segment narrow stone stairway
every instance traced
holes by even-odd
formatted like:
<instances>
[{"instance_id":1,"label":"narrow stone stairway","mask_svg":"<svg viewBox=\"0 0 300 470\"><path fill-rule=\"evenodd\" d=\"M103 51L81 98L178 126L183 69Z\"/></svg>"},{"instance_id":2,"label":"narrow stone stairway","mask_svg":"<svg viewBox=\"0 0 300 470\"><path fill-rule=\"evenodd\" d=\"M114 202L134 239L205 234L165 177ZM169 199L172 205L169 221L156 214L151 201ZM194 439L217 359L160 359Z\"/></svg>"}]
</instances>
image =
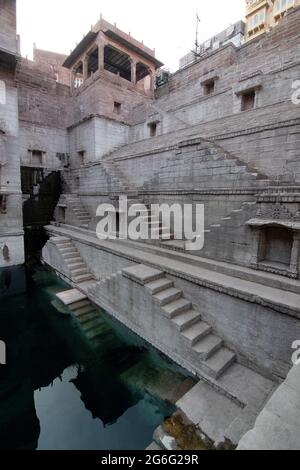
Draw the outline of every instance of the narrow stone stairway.
<instances>
[{"instance_id":1,"label":"narrow stone stairway","mask_svg":"<svg viewBox=\"0 0 300 470\"><path fill-rule=\"evenodd\" d=\"M166 277L163 272L144 265L135 265L120 272L110 275L88 288L88 295L96 302L99 300L110 299L119 292L123 285L124 277L142 286L158 306L162 315L172 322L182 339L191 359L198 369L214 379L218 379L230 366L236 362L236 355L224 345L223 340L214 333L211 325L204 321L200 312L193 306L192 302L186 299L181 289L174 287L174 282Z\"/></svg>"},{"instance_id":2,"label":"narrow stone stairway","mask_svg":"<svg viewBox=\"0 0 300 470\"><path fill-rule=\"evenodd\" d=\"M61 255L68 270L70 274L71 280L76 283L80 283L94 279L87 266L83 260L78 250L74 244L69 238L63 237L54 237L50 239L56 246Z\"/></svg>"},{"instance_id":3,"label":"narrow stone stairway","mask_svg":"<svg viewBox=\"0 0 300 470\"><path fill-rule=\"evenodd\" d=\"M67 203L70 207L78 220L79 224L80 227L83 228L88 229L89 224L91 220L91 216L82 203L78 195L67 195L66 198Z\"/></svg>"},{"instance_id":4,"label":"narrow stone stairway","mask_svg":"<svg viewBox=\"0 0 300 470\"><path fill-rule=\"evenodd\" d=\"M79 323L81 328L85 335L88 340L95 346L98 344L98 340L103 330L103 326L101 320L99 312L95 306L86 298L86 299L73 303L68 306L72 313L75 317Z\"/></svg>"},{"instance_id":5,"label":"narrow stone stairway","mask_svg":"<svg viewBox=\"0 0 300 470\"><path fill-rule=\"evenodd\" d=\"M184 338L187 344L197 353L202 369L215 378L220 377L230 365L236 361L236 355L224 346L223 340L213 333L213 328L203 320L200 312L194 308L192 303L184 297L182 290L174 287L174 283L170 280L161 272L156 279L147 279L144 285L156 301L161 307L164 315L168 317L174 324Z\"/></svg>"}]
</instances>

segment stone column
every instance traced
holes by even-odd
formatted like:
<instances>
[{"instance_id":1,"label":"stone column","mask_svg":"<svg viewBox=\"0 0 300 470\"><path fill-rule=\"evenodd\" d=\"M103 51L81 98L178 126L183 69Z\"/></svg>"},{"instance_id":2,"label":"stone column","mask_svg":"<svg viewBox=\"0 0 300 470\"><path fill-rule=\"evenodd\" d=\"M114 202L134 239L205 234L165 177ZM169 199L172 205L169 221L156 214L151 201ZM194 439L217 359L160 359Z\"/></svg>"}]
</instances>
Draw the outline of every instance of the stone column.
<instances>
[{"instance_id":1,"label":"stone column","mask_svg":"<svg viewBox=\"0 0 300 470\"><path fill-rule=\"evenodd\" d=\"M75 69L72 69L71 74L71 89L73 93L75 89L75 81L76 73Z\"/></svg>"},{"instance_id":2,"label":"stone column","mask_svg":"<svg viewBox=\"0 0 300 470\"><path fill-rule=\"evenodd\" d=\"M83 60L82 62L83 66L83 82L85 83L86 79L87 81L88 75L88 56L86 55Z\"/></svg>"},{"instance_id":3,"label":"stone column","mask_svg":"<svg viewBox=\"0 0 300 470\"><path fill-rule=\"evenodd\" d=\"M154 91L155 81L155 72L151 69L149 69L150 83L150 91L152 92Z\"/></svg>"},{"instance_id":4,"label":"stone column","mask_svg":"<svg viewBox=\"0 0 300 470\"><path fill-rule=\"evenodd\" d=\"M131 80L132 84L136 85L136 66L137 64L135 60L131 59Z\"/></svg>"},{"instance_id":5,"label":"stone column","mask_svg":"<svg viewBox=\"0 0 300 470\"><path fill-rule=\"evenodd\" d=\"M300 232L294 232L293 244L291 253L291 257L290 270L292 274L296 275L297 278L299 274L299 264L300 260L299 256L300 250Z\"/></svg>"},{"instance_id":6,"label":"stone column","mask_svg":"<svg viewBox=\"0 0 300 470\"><path fill-rule=\"evenodd\" d=\"M257 228L253 229L253 234L252 249L251 266L256 267L258 266L259 260L260 250L261 234L261 230L260 228Z\"/></svg>"},{"instance_id":7,"label":"stone column","mask_svg":"<svg viewBox=\"0 0 300 470\"><path fill-rule=\"evenodd\" d=\"M104 68L104 49L105 45L104 43L100 43L98 47L98 70L103 70Z\"/></svg>"}]
</instances>

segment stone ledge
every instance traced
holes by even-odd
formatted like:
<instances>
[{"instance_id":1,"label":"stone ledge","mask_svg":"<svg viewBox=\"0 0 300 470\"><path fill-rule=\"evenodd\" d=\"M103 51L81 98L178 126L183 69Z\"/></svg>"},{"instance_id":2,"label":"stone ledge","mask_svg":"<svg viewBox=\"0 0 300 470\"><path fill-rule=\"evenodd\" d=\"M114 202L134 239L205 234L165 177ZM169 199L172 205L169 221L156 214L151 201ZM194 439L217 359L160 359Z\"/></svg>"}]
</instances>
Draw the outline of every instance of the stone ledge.
<instances>
[{"instance_id":1,"label":"stone ledge","mask_svg":"<svg viewBox=\"0 0 300 470\"><path fill-rule=\"evenodd\" d=\"M132 247L127 244L118 243L118 241L100 241L90 235L58 227L51 226L47 226L46 231L67 236L76 241L124 258L133 262L140 264L145 264L156 269L158 268L166 273L209 289L269 308L281 313L287 314L296 318L300 319L300 295L290 292L272 287L265 286L251 281L244 280L196 266L188 264L182 261L173 260L166 256L158 255L144 251L142 247Z\"/></svg>"}]
</instances>

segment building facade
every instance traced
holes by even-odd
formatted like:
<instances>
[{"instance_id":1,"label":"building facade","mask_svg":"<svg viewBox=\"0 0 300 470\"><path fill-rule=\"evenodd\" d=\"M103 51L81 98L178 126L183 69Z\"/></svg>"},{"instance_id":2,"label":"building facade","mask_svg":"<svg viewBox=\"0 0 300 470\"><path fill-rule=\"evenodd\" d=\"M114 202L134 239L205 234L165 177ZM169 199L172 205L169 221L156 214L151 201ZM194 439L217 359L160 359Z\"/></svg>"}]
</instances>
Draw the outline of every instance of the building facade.
<instances>
[{"instance_id":1,"label":"building facade","mask_svg":"<svg viewBox=\"0 0 300 470\"><path fill-rule=\"evenodd\" d=\"M264 33L268 32L277 25L278 25L280 21L288 11L300 5L299 0L246 0L246 31L245 40L248 41Z\"/></svg>"}]
</instances>

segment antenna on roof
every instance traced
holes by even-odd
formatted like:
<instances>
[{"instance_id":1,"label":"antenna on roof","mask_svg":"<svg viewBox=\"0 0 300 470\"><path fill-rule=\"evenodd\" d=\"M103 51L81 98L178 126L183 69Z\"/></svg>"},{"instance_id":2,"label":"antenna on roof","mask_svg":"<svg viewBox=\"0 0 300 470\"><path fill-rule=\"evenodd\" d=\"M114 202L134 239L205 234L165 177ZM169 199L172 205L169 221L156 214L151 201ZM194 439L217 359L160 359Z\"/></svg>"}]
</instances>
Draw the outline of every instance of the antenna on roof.
<instances>
[{"instance_id":1,"label":"antenna on roof","mask_svg":"<svg viewBox=\"0 0 300 470\"><path fill-rule=\"evenodd\" d=\"M199 30L199 25L201 21L199 17L198 13L196 13L196 31L195 48L195 52L196 56L198 54L199 44L198 40Z\"/></svg>"}]
</instances>

